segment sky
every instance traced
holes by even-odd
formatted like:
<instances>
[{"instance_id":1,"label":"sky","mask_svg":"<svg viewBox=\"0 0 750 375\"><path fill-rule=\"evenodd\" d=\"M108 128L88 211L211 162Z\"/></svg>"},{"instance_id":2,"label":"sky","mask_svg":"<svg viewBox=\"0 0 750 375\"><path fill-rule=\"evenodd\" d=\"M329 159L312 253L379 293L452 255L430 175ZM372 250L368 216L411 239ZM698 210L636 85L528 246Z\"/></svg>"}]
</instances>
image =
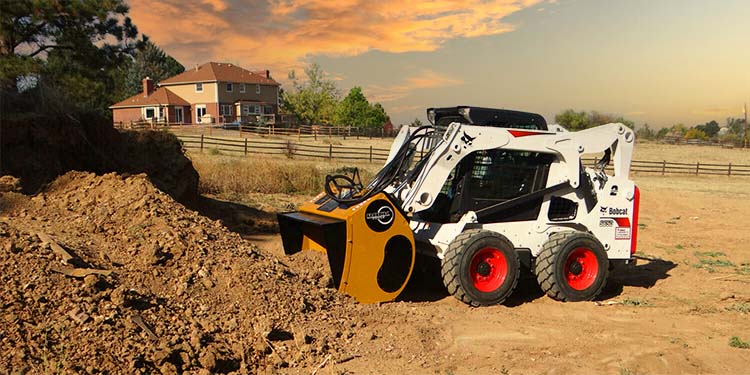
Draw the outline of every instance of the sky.
<instances>
[{"instance_id":1,"label":"sky","mask_svg":"<svg viewBox=\"0 0 750 375\"><path fill-rule=\"evenodd\" d=\"M252 70L270 69L272 76L290 90L287 74L294 69L299 74L308 63L317 62L338 85L344 96L352 86L361 86L370 101L381 103L396 124L411 122L415 117L424 120L427 107L470 105L521 110L543 114L550 123L562 109L593 110L625 116L637 123L660 127L681 123L691 126L713 120L723 123L727 117L742 117L743 103L750 100L750 5L747 0L500 0L496 1L312 0L164 0L128 0L131 17L141 32L188 68L210 61L231 62Z\"/></svg>"}]
</instances>

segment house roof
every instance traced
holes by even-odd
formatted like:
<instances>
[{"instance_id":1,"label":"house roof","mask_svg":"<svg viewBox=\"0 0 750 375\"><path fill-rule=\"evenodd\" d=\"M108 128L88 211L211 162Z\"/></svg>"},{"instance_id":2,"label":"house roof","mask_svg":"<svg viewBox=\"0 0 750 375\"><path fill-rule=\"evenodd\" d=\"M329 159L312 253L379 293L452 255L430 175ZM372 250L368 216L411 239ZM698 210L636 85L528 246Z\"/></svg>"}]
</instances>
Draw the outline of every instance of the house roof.
<instances>
[{"instance_id":1,"label":"house roof","mask_svg":"<svg viewBox=\"0 0 750 375\"><path fill-rule=\"evenodd\" d=\"M159 85L166 85L199 82L212 82L219 81L280 86L280 84L274 80L265 76L265 74L259 74L230 63L209 62L193 69L189 69L182 73L164 80L159 83Z\"/></svg>"},{"instance_id":2,"label":"house roof","mask_svg":"<svg viewBox=\"0 0 750 375\"><path fill-rule=\"evenodd\" d=\"M115 104L109 107L109 109L135 107L141 107L151 105L174 105L189 106L190 104L185 100L168 89L163 87L161 87L145 98L142 92Z\"/></svg>"}]
</instances>

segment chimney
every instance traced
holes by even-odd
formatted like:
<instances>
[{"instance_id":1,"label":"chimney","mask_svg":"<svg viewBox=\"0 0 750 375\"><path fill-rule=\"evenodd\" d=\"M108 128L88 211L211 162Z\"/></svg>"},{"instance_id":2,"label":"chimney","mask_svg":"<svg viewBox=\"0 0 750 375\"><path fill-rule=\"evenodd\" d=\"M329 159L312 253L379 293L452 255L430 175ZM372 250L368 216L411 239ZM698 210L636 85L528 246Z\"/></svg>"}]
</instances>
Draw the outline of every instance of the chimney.
<instances>
[{"instance_id":1,"label":"chimney","mask_svg":"<svg viewBox=\"0 0 750 375\"><path fill-rule=\"evenodd\" d=\"M199 69L199 66L196 62L195 67L195 68L196 73Z\"/></svg>"},{"instance_id":2,"label":"chimney","mask_svg":"<svg viewBox=\"0 0 750 375\"><path fill-rule=\"evenodd\" d=\"M148 77L147 77L142 80L143 93L144 97L147 97L153 93L154 89L154 83L152 79Z\"/></svg>"},{"instance_id":3,"label":"chimney","mask_svg":"<svg viewBox=\"0 0 750 375\"><path fill-rule=\"evenodd\" d=\"M266 78L270 79L271 78L270 76L270 72L269 70L265 70L266 76Z\"/></svg>"}]
</instances>

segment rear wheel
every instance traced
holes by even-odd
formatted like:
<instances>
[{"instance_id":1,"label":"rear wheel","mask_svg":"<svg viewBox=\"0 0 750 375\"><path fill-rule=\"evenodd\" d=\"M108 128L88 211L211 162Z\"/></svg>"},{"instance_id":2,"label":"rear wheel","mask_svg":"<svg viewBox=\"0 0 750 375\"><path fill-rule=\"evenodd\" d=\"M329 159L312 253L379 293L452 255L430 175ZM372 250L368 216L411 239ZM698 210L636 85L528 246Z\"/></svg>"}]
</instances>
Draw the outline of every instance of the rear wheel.
<instances>
[{"instance_id":1,"label":"rear wheel","mask_svg":"<svg viewBox=\"0 0 750 375\"><path fill-rule=\"evenodd\" d=\"M553 234L543 247L535 263L535 273L540 286L547 295L554 299L562 301L582 301L594 299L603 289L608 275L609 263L607 255L601 243L593 236L587 233L567 231Z\"/></svg>"},{"instance_id":2,"label":"rear wheel","mask_svg":"<svg viewBox=\"0 0 750 375\"><path fill-rule=\"evenodd\" d=\"M491 231L475 229L466 231L455 238L446 251L442 264L442 276L444 284L451 295L464 302L473 306L484 306L502 303L512 292L516 285L518 280L520 264L517 254L511 242L501 234Z\"/></svg>"}]
</instances>

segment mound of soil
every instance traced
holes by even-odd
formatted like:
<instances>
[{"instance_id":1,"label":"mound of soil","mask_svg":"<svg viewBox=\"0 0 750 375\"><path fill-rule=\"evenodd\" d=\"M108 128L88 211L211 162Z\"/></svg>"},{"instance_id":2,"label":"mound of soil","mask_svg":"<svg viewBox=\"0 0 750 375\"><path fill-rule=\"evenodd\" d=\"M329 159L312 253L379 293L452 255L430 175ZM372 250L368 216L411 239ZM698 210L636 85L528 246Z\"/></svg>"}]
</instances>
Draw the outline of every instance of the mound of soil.
<instances>
[{"instance_id":1,"label":"mound of soil","mask_svg":"<svg viewBox=\"0 0 750 375\"><path fill-rule=\"evenodd\" d=\"M330 281L319 272L295 273L280 260L230 232L219 223L191 211L154 187L146 176L69 172L49 184L45 190L32 197L15 192L0 193L0 332L0 368L29 373L232 373L259 373L287 368L312 368L328 355L336 361L352 351L344 348L354 340L376 340L375 330L365 329L364 317L381 315L381 307L359 305L326 285Z\"/></svg>"},{"instance_id":2,"label":"mound of soil","mask_svg":"<svg viewBox=\"0 0 750 375\"><path fill-rule=\"evenodd\" d=\"M184 154L179 140L171 133L158 131L122 132L115 130L109 120L94 118L82 120L64 116L47 117L41 114L19 120L6 120L2 122L0 150L0 175L11 175L20 179L20 186L26 194L33 194L59 176L71 170L92 172L100 174L112 172L135 174L146 173L154 185L182 203L188 203L198 197L198 175L191 162Z\"/></svg>"}]
</instances>

